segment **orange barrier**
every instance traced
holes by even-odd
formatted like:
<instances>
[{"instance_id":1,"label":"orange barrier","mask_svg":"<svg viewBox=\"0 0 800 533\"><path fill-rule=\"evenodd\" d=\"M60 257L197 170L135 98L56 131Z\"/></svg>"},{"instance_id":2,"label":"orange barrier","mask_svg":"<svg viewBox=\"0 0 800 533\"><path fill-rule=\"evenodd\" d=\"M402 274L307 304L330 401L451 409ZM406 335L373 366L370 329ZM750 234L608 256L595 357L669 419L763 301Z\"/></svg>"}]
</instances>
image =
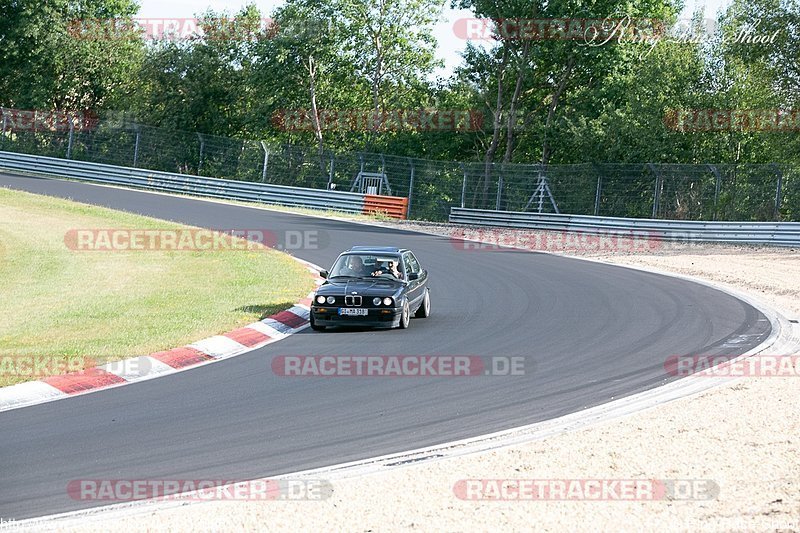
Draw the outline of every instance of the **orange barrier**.
<instances>
[{"instance_id":1,"label":"orange barrier","mask_svg":"<svg viewBox=\"0 0 800 533\"><path fill-rule=\"evenodd\" d=\"M408 202L408 198L404 197L399 197L376 195L365 195L363 213L366 214L384 214L392 218L403 219L407 219Z\"/></svg>"}]
</instances>

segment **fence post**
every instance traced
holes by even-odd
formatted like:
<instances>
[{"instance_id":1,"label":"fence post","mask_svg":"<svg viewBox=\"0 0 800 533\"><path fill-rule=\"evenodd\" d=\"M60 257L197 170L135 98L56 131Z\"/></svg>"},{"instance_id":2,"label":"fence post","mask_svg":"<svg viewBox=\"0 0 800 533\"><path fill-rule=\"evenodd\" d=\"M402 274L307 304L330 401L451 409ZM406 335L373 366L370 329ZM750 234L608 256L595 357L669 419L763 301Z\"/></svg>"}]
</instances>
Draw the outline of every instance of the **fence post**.
<instances>
[{"instance_id":1,"label":"fence post","mask_svg":"<svg viewBox=\"0 0 800 533\"><path fill-rule=\"evenodd\" d=\"M387 178L385 169L386 167L385 156L382 152L380 155L381 161L381 174L383 175L381 179L381 184L379 188L379 194L382 194L383 184L385 183L388 190L388 195L392 196L392 190Z\"/></svg>"},{"instance_id":2,"label":"fence post","mask_svg":"<svg viewBox=\"0 0 800 533\"><path fill-rule=\"evenodd\" d=\"M74 136L74 123L73 118L71 115L69 118L69 125L68 144L66 154L66 159L71 159L71 155L72 151Z\"/></svg>"},{"instance_id":3,"label":"fence post","mask_svg":"<svg viewBox=\"0 0 800 533\"><path fill-rule=\"evenodd\" d=\"M596 195L594 209L594 216L598 216L600 208L600 202L602 187L602 175L598 175L597 182L596 191Z\"/></svg>"},{"instance_id":4,"label":"fence post","mask_svg":"<svg viewBox=\"0 0 800 533\"><path fill-rule=\"evenodd\" d=\"M265 142L262 140L260 144L264 153L264 158L262 170L262 183L266 183L267 175L267 170L269 158L269 150Z\"/></svg>"},{"instance_id":5,"label":"fence post","mask_svg":"<svg viewBox=\"0 0 800 533\"><path fill-rule=\"evenodd\" d=\"M660 197L662 181L660 175L656 169L654 164L648 163L647 165L651 170L654 174L656 178L653 199L652 218L654 219L658 217L658 209L660 201Z\"/></svg>"},{"instance_id":6,"label":"fence post","mask_svg":"<svg viewBox=\"0 0 800 533\"><path fill-rule=\"evenodd\" d=\"M712 220L717 220L717 213L719 196L721 188L721 176L718 170L715 165L708 164L708 167L715 176L715 183L714 204L714 208Z\"/></svg>"},{"instance_id":7,"label":"fence post","mask_svg":"<svg viewBox=\"0 0 800 533\"><path fill-rule=\"evenodd\" d=\"M133 161L132 167L136 168L137 166L140 147L140 126L137 124L135 127L136 136L135 139L135 143Z\"/></svg>"},{"instance_id":8,"label":"fence post","mask_svg":"<svg viewBox=\"0 0 800 533\"><path fill-rule=\"evenodd\" d=\"M467 174L466 167L464 163L462 163L461 166L463 173L463 177L461 197L461 208L465 208L465 198L466 190Z\"/></svg>"},{"instance_id":9,"label":"fence post","mask_svg":"<svg viewBox=\"0 0 800 533\"><path fill-rule=\"evenodd\" d=\"M201 173L201 169L203 164L204 152L204 140L202 134L198 133L197 132L197 136L200 142L199 161L197 169L197 175L199 176Z\"/></svg>"},{"instance_id":10,"label":"fence post","mask_svg":"<svg viewBox=\"0 0 800 533\"><path fill-rule=\"evenodd\" d=\"M774 216L775 220L780 220L780 208L782 200L782 173L779 166L774 163L772 165L777 175L777 183L775 201L775 205Z\"/></svg>"},{"instance_id":11,"label":"fence post","mask_svg":"<svg viewBox=\"0 0 800 533\"><path fill-rule=\"evenodd\" d=\"M496 206L495 210L500 211L500 207L503 185L503 168L501 165L501 171L498 180L498 185L496 199Z\"/></svg>"},{"instance_id":12,"label":"fence post","mask_svg":"<svg viewBox=\"0 0 800 533\"><path fill-rule=\"evenodd\" d=\"M410 215L412 206L412 199L414 182L415 172L415 167L412 159L408 158L409 163L411 167L410 171L410 175L408 195L408 200L406 216L407 219L410 219Z\"/></svg>"},{"instance_id":13,"label":"fence post","mask_svg":"<svg viewBox=\"0 0 800 533\"><path fill-rule=\"evenodd\" d=\"M327 186L326 188L331 191L331 186L333 182L334 172L334 162L335 162L333 153L331 152L330 156L330 160L329 175Z\"/></svg>"}]
</instances>

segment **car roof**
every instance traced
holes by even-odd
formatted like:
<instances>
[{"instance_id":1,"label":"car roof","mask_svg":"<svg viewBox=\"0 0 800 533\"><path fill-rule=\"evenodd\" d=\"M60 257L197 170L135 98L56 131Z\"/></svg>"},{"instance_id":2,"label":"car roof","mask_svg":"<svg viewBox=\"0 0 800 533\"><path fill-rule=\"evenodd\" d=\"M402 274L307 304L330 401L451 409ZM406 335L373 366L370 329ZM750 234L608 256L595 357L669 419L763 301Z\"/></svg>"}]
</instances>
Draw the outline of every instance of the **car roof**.
<instances>
[{"instance_id":1,"label":"car roof","mask_svg":"<svg viewBox=\"0 0 800 533\"><path fill-rule=\"evenodd\" d=\"M391 247L367 246L354 246L347 252L361 252L384 253L400 253L407 250L405 248Z\"/></svg>"}]
</instances>

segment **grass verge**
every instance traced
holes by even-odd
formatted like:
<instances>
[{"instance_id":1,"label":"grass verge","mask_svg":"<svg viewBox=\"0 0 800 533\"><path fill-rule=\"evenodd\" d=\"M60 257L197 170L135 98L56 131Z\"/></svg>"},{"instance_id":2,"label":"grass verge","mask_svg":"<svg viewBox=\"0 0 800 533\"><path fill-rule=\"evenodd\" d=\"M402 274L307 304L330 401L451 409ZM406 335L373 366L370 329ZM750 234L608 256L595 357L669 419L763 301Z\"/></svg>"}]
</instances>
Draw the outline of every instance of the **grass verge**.
<instances>
[{"instance_id":1,"label":"grass verge","mask_svg":"<svg viewBox=\"0 0 800 533\"><path fill-rule=\"evenodd\" d=\"M44 368L73 367L83 361L102 363L180 346L254 321L287 308L311 291L314 285L304 266L272 249L193 251L162 250L154 251L76 251L67 246L65 236L74 229L98 229L185 230L187 226L74 202L0 188L0 326L0 387L41 377L42 368L23 371L28 365L14 363L31 356L51 362Z\"/></svg>"}]
</instances>

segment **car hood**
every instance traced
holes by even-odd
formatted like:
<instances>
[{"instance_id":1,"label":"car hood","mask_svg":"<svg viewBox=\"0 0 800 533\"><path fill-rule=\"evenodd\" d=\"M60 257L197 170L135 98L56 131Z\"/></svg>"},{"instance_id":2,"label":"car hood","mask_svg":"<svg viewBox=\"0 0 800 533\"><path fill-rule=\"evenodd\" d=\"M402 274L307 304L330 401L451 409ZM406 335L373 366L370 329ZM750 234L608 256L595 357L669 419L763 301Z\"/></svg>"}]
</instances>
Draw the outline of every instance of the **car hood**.
<instances>
[{"instance_id":1,"label":"car hood","mask_svg":"<svg viewBox=\"0 0 800 533\"><path fill-rule=\"evenodd\" d=\"M337 281L327 280L324 284L320 286L316 292L317 295L336 296L341 296L351 294L356 291L359 295L391 296L401 291L404 285L401 281L396 281L383 278L379 278L373 279L365 278L363 279L352 279Z\"/></svg>"}]
</instances>

